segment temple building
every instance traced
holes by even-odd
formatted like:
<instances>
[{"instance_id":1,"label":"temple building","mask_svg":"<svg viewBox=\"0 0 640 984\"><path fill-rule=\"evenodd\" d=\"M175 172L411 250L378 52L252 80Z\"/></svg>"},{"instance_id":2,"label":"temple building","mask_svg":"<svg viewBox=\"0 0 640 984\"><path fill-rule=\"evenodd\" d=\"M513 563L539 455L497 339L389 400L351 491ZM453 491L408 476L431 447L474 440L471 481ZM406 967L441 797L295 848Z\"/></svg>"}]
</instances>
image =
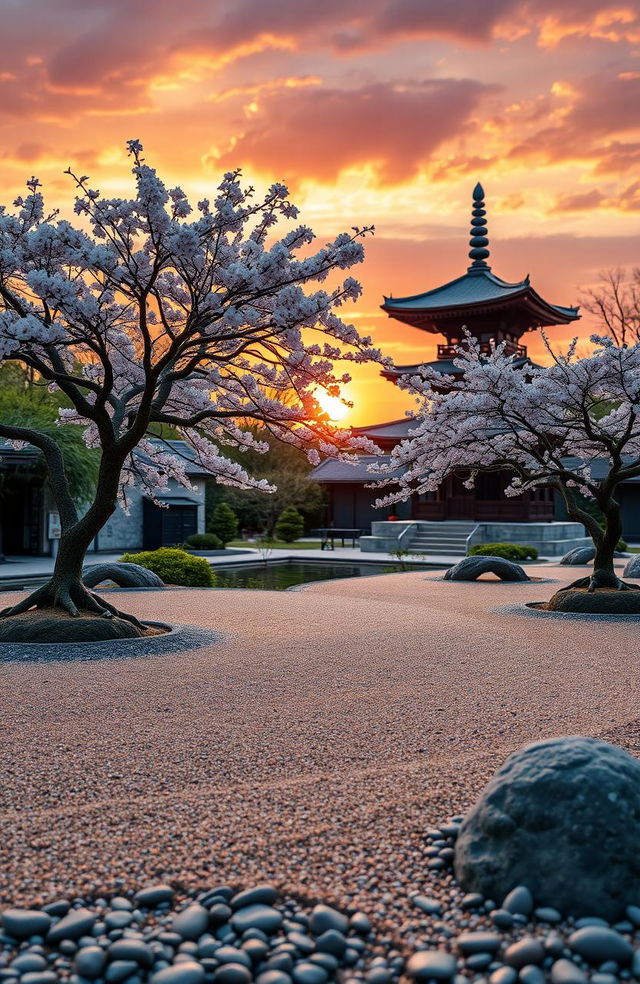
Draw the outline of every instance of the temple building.
<instances>
[{"instance_id":1,"label":"temple building","mask_svg":"<svg viewBox=\"0 0 640 984\"><path fill-rule=\"evenodd\" d=\"M445 340L437 345L437 358L417 365L397 366L382 373L390 382L425 365L444 375L462 375L453 363L466 328L488 354L492 345L504 343L505 349L523 369L532 364L522 337L538 328L569 324L579 318L578 308L550 303L535 291L528 276L518 283L508 283L493 273L487 261L490 256L483 187L478 183L473 191L469 257L471 262L465 274L443 285L415 295L399 298L385 297L381 308L392 318ZM552 490L539 489L514 498L504 496L505 476L497 473L480 474L474 490L465 489L462 478L451 477L434 493L414 495L410 501L396 506L397 519L417 523L412 546L425 548L441 542L445 548L461 544L479 524L484 524L488 538L535 542L539 538L531 526L552 523L554 529L545 532L565 544L569 540L582 538L584 532L578 524L556 523L557 507ZM330 524L339 527L373 529L374 536L361 538L363 549L382 549L381 534L397 537L397 527L385 522L390 510L375 510L373 503L380 493L366 486L373 480L367 469L373 458L364 455L356 466L327 459L314 470L312 477L328 489ZM369 437L386 453L407 436L413 425L411 417L359 428L355 432ZM528 529L510 529L527 523ZM475 539L487 539L480 530Z\"/></svg>"}]
</instances>

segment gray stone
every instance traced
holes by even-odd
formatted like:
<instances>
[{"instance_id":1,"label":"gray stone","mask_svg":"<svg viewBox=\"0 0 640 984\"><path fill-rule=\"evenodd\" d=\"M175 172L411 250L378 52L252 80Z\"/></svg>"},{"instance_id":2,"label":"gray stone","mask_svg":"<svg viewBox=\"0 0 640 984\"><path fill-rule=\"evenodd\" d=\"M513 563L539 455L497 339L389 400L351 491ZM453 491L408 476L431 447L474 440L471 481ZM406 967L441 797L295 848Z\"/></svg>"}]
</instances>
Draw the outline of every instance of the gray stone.
<instances>
[{"instance_id":1,"label":"gray stone","mask_svg":"<svg viewBox=\"0 0 640 984\"><path fill-rule=\"evenodd\" d=\"M40 953L22 953L11 962L11 968L17 972L23 974L29 972L35 972L47 969L47 961Z\"/></svg>"},{"instance_id":2,"label":"gray stone","mask_svg":"<svg viewBox=\"0 0 640 984\"><path fill-rule=\"evenodd\" d=\"M125 938L113 942L108 949L109 958L113 960L132 960L144 967L150 967L153 962L153 954L149 945L141 940Z\"/></svg>"},{"instance_id":3,"label":"gray stone","mask_svg":"<svg viewBox=\"0 0 640 984\"><path fill-rule=\"evenodd\" d=\"M545 950L540 940L534 937L525 937L517 942L510 945L507 949L504 956L505 962L518 970L527 965L532 964L537 965L543 962L545 955Z\"/></svg>"},{"instance_id":4,"label":"gray stone","mask_svg":"<svg viewBox=\"0 0 640 984\"><path fill-rule=\"evenodd\" d=\"M177 933L185 940L196 940L207 931L209 924L209 911L201 905L195 903L188 906L174 917L172 927L173 931Z\"/></svg>"},{"instance_id":5,"label":"gray stone","mask_svg":"<svg viewBox=\"0 0 640 984\"><path fill-rule=\"evenodd\" d=\"M81 937L90 932L97 918L96 913L86 908L81 908L71 911L49 930L47 937L47 942L51 944L57 943L64 939L69 940L77 940Z\"/></svg>"},{"instance_id":6,"label":"gray stone","mask_svg":"<svg viewBox=\"0 0 640 984\"><path fill-rule=\"evenodd\" d=\"M310 920L310 929L314 936L318 936L328 930L336 930L343 934L347 932L349 921L345 915L337 910L323 904L320 904L315 906L311 913Z\"/></svg>"},{"instance_id":7,"label":"gray stone","mask_svg":"<svg viewBox=\"0 0 640 984\"><path fill-rule=\"evenodd\" d=\"M612 922L623 915L625 908L637 898L640 870L640 762L621 748L593 738L567 737L537 742L514 753L497 772L464 820L456 845L455 874L462 887L500 898L515 885L526 885L539 902L575 916L598 915Z\"/></svg>"},{"instance_id":8,"label":"gray stone","mask_svg":"<svg viewBox=\"0 0 640 984\"><path fill-rule=\"evenodd\" d=\"M291 984L292 978L287 974L281 971L273 970L267 970L257 976L256 984Z\"/></svg>"},{"instance_id":9,"label":"gray stone","mask_svg":"<svg viewBox=\"0 0 640 984\"><path fill-rule=\"evenodd\" d=\"M243 964L235 963L226 963L217 968L214 974L214 980L215 984L250 984L252 977L250 970L246 968Z\"/></svg>"},{"instance_id":10,"label":"gray stone","mask_svg":"<svg viewBox=\"0 0 640 984\"><path fill-rule=\"evenodd\" d=\"M135 961L121 960L117 960L110 963L105 973L105 980L111 984L115 984L128 978L137 972L138 966Z\"/></svg>"},{"instance_id":11,"label":"gray stone","mask_svg":"<svg viewBox=\"0 0 640 984\"><path fill-rule=\"evenodd\" d=\"M159 905L172 901L174 893L173 889L169 885L160 884L147 887L137 892L134 898L136 905L147 908L154 908Z\"/></svg>"},{"instance_id":12,"label":"gray stone","mask_svg":"<svg viewBox=\"0 0 640 984\"><path fill-rule=\"evenodd\" d=\"M30 972L23 975L20 977L21 984L59 984L58 979L58 975L52 971L39 971L37 972Z\"/></svg>"},{"instance_id":13,"label":"gray stone","mask_svg":"<svg viewBox=\"0 0 640 984\"><path fill-rule=\"evenodd\" d=\"M36 910L16 909L4 910L1 918L3 931L16 939L26 939L35 935L45 935L49 929L52 921L50 916L46 913Z\"/></svg>"},{"instance_id":14,"label":"gray stone","mask_svg":"<svg viewBox=\"0 0 640 984\"><path fill-rule=\"evenodd\" d=\"M559 563L566 566L583 566L592 562L595 556L595 548L592 546L586 546L584 547L578 547L566 553L561 559Z\"/></svg>"},{"instance_id":15,"label":"gray stone","mask_svg":"<svg viewBox=\"0 0 640 984\"><path fill-rule=\"evenodd\" d=\"M636 905L631 905L626 908L625 914L627 918L634 926L639 927L640 925L640 907Z\"/></svg>"},{"instance_id":16,"label":"gray stone","mask_svg":"<svg viewBox=\"0 0 640 984\"><path fill-rule=\"evenodd\" d=\"M222 925L228 921L233 913L231 909L226 903L216 903L209 908L210 924L215 927L216 926Z\"/></svg>"},{"instance_id":17,"label":"gray stone","mask_svg":"<svg viewBox=\"0 0 640 984\"><path fill-rule=\"evenodd\" d=\"M461 953L465 955L481 953L494 953L500 948L501 942L501 937L497 934L484 931L475 931L473 932L464 932L457 937L456 943Z\"/></svg>"},{"instance_id":18,"label":"gray stone","mask_svg":"<svg viewBox=\"0 0 640 984\"><path fill-rule=\"evenodd\" d=\"M339 965L339 961L334 955L327 953L314 953L309 958L309 962L322 967L327 971L329 975L333 974L337 969Z\"/></svg>"},{"instance_id":19,"label":"gray stone","mask_svg":"<svg viewBox=\"0 0 640 984\"><path fill-rule=\"evenodd\" d=\"M298 984L326 984L329 975L326 969L314 963L307 961L303 961L294 966L292 974L293 980Z\"/></svg>"},{"instance_id":20,"label":"gray stone","mask_svg":"<svg viewBox=\"0 0 640 984\"><path fill-rule=\"evenodd\" d=\"M487 969L492 963L494 959L492 953L475 953L465 958L465 966L469 969L475 971L482 971Z\"/></svg>"},{"instance_id":21,"label":"gray stone","mask_svg":"<svg viewBox=\"0 0 640 984\"><path fill-rule=\"evenodd\" d=\"M271 905L278 899L278 892L276 888L269 884L262 884L241 892L233 896L229 904L233 910L236 910L251 905L261 903L267 905Z\"/></svg>"},{"instance_id":22,"label":"gray stone","mask_svg":"<svg viewBox=\"0 0 640 984\"><path fill-rule=\"evenodd\" d=\"M468 556L447 570L444 575L444 579L459 581L474 581L483 574L491 573L497 576L500 580L512 582L530 581L530 579L521 566L504 558L492 556Z\"/></svg>"},{"instance_id":23,"label":"gray stone","mask_svg":"<svg viewBox=\"0 0 640 984\"><path fill-rule=\"evenodd\" d=\"M504 899L502 908L513 914L520 914L528 916L532 913L534 906L534 901L530 890L525 886L520 885L510 891Z\"/></svg>"},{"instance_id":24,"label":"gray stone","mask_svg":"<svg viewBox=\"0 0 640 984\"><path fill-rule=\"evenodd\" d=\"M82 574L83 583L89 587L94 587L106 581L111 581L121 587L133 588L144 587L161 588L165 587L164 583L157 574L135 563L111 562L91 565L84 568Z\"/></svg>"},{"instance_id":25,"label":"gray stone","mask_svg":"<svg viewBox=\"0 0 640 984\"><path fill-rule=\"evenodd\" d=\"M552 984L586 984L588 979L586 974L570 960L562 958L554 962L551 969L550 977Z\"/></svg>"},{"instance_id":26,"label":"gray stone","mask_svg":"<svg viewBox=\"0 0 640 984\"><path fill-rule=\"evenodd\" d=\"M508 966L503 966L493 972L490 977L490 984L515 984L518 976L518 973L515 968Z\"/></svg>"},{"instance_id":27,"label":"gray stone","mask_svg":"<svg viewBox=\"0 0 640 984\"><path fill-rule=\"evenodd\" d=\"M561 921L562 917L560 912L555 908L548 906L536 908L534 912L535 917L537 920L551 924L555 924Z\"/></svg>"},{"instance_id":28,"label":"gray stone","mask_svg":"<svg viewBox=\"0 0 640 984\"><path fill-rule=\"evenodd\" d=\"M621 965L627 965L632 961L634 954L631 944L614 930L597 926L581 928L570 936L568 942L570 948L592 964L598 965L604 962L612 960Z\"/></svg>"},{"instance_id":29,"label":"gray stone","mask_svg":"<svg viewBox=\"0 0 640 984\"><path fill-rule=\"evenodd\" d=\"M205 976L205 969L198 963L194 961L190 962L185 962L164 968L154 973L150 979L151 984L203 984Z\"/></svg>"},{"instance_id":30,"label":"gray stone","mask_svg":"<svg viewBox=\"0 0 640 984\"><path fill-rule=\"evenodd\" d=\"M505 909L496 909L491 912L490 916L494 924L500 928L510 928L514 923L514 915Z\"/></svg>"},{"instance_id":31,"label":"gray stone","mask_svg":"<svg viewBox=\"0 0 640 984\"><path fill-rule=\"evenodd\" d=\"M282 926L283 916L276 908L260 903L255 903L235 910L231 918L231 923L236 932L241 934L251 928L257 928L268 934L273 934Z\"/></svg>"},{"instance_id":32,"label":"gray stone","mask_svg":"<svg viewBox=\"0 0 640 984\"><path fill-rule=\"evenodd\" d=\"M640 554L633 554L625 566L623 573L623 577L640 578Z\"/></svg>"},{"instance_id":33,"label":"gray stone","mask_svg":"<svg viewBox=\"0 0 640 984\"><path fill-rule=\"evenodd\" d=\"M336 929L328 929L317 937L316 942L316 947L318 951L332 954L337 957L342 957L347 947L347 942L344 934Z\"/></svg>"},{"instance_id":34,"label":"gray stone","mask_svg":"<svg viewBox=\"0 0 640 984\"><path fill-rule=\"evenodd\" d=\"M295 946L298 951L304 955L311 953L315 950L315 942L311 937L303 933L295 931L288 934L287 939Z\"/></svg>"},{"instance_id":35,"label":"gray stone","mask_svg":"<svg viewBox=\"0 0 640 984\"><path fill-rule=\"evenodd\" d=\"M247 952L230 945L224 945L217 950L215 956L219 963L237 963L241 964L249 969L251 968L251 960Z\"/></svg>"},{"instance_id":36,"label":"gray stone","mask_svg":"<svg viewBox=\"0 0 640 984\"><path fill-rule=\"evenodd\" d=\"M423 896L424 895L415 895L410 900L412 904L420 909L427 914L440 914L442 910L442 905L438 900Z\"/></svg>"},{"instance_id":37,"label":"gray stone","mask_svg":"<svg viewBox=\"0 0 640 984\"><path fill-rule=\"evenodd\" d=\"M368 935L372 928L370 919L365 913L357 912L351 916L349 923L351 928L357 933L362 936Z\"/></svg>"},{"instance_id":38,"label":"gray stone","mask_svg":"<svg viewBox=\"0 0 640 984\"><path fill-rule=\"evenodd\" d=\"M545 984L545 973L540 967L530 964L520 968L518 977L521 984Z\"/></svg>"},{"instance_id":39,"label":"gray stone","mask_svg":"<svg viewBox=\"0 0 640 984\"><path fill-rule=\"evenodd\" d=\"M415 980L422 981L426 980L449 981L456 972L456 959L450 954L436 950L430 951L418 951L409 958L406 968L407 975Z\"/></svg>"},{"instance_id":40,"label":"gray stone","mask_svg":"<svg viewBox=\"0 0 640 984\"><path fill-rule=\"evenodd\" d=\"M115 929L122 929L129 925L133 919L132 913L124 910L115 910L117 911L108 912L103 919L108 930Z\"/></svg>"},{"instance_id":41,"label":"gray stone","mask_svg":"<svg viewBox=\"0 0 640 984\"><path fill-rule=\"evenodd\" d=\"M83 947L76 953L73 966L76 973L82 977L92 980L101 976L105 967L107 960L107 956L104 950L96 945Z\"/></svg>"}]
</instances>

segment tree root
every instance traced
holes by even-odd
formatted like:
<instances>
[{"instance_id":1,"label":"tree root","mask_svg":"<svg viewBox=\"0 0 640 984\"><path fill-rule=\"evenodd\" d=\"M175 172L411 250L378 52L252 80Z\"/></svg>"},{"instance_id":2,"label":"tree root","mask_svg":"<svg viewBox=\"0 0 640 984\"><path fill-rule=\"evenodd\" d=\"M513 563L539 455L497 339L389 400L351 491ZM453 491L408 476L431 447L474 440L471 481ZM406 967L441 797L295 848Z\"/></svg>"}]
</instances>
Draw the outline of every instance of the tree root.
<instances>
[{"instance_id":1,"label":"tree root","mask_svg":"<svg viewBox=\"0 0 640 984\"><path fill-rule=\"evenodd\" d=\"M597 569L592 574L578 579L563 588L558 589L558 593L579 589L587 589L588 593L593 593L598 590L605 589L620 591L635 591L639 590L638 585L626 582L610 572Z\"/></svg>"},{"instance_id":2,"label":"tree root","mask_svg":"<svg viewBox=\"0 0 640 984\"><path fill-rule=\"evenodd\" d=\"M49 582L37 589L21 601L0 611L0 620L35 609L58 608L73 617L78 617L84 612L107 618L119 618L133 625L141 631L148 627L133 615L121 611L77 580L58 582L53 577Z\"/></svg>"}]
</instances>

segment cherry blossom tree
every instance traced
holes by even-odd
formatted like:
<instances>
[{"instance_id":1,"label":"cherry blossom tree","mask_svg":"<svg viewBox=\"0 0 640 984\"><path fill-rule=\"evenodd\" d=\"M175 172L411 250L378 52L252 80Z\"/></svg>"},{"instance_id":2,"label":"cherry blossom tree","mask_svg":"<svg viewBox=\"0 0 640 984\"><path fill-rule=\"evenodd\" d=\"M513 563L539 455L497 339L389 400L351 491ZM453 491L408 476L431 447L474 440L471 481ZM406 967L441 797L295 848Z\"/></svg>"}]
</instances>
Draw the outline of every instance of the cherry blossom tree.
<instances>
[{"instance_id":1,"label":"cherry blossom tree","mask_svg":"<svg viewBox=\"0 0 640 984\"><path fill-rule=\"evenodd\" d=\"M555 355L545 338L551 365L518 368L500 345L488 355L481 353L477 342L469 334L454 363L462 372L461 378L447 377L426 369L400 383L420 400L416 424L409 437L393 450L388 465L373 468L383 486L396 486L377 504L385 505L409 498L415 492L435 491L448 475L462 476L471 489L479 471L507 472L505 493L511 497L541 486L553 487L562 495L570 519L583 523L594 542L596 552L592 577L575 582L573 588L587 587L591 593L600 588L625 590L629 587L616 576L613 563L615 547L623 532L616 492L622 481L640 476L640 343L629 347L618 345L610 338L594 336L591 340L597 347L588 357L577 358L575 340L566 356ZM604 518L603 525L583 507L585 495L597 505ZM402 469L401 478L383 477L398 469ZM593 460L599 460L598 478L593 476Z\"/></svg>"},{"instance_id":2,"label":"cherry blossom tree","mask_svg":"<svg viewBox=\"0 0 640 984\"><path fill-rule=\"evenodd\" d=\"M363 237L373 230L356 228L313 251L313 231L289 221L289 231L276 239L273 228L280 220L294 220L298 214L283 184L273 184L260 200L242 185L239 170L225 174L213 201L199 200L195 212L181 188L168 189L143 158L140 141L129 141L137 194L132 199L106 198L90 186L88 178L68 171L76 190L77 226L46 210L38 179L30 179L26 196L16 199L13 210L0 209L0 359L20 362L65 397L69 408L61 412L61 424L81 426L86 444L101 451L95 496L82 515L73 499L60 448L50 434L0 421L0 438L39 447L48 467L51 487L60 513L62 533L52 579L20 603L0 613L4 618L37 607L58 607L73 615L85 611L138 623L83 587L81 573L86 549L135 482L152 499L173 479L189 488L183 461L152 436L163 424L179 430L196 462L219 482L241 488L258 488L268 493L274 488L225 456L225 447L268 451L268 444L256 435L256 423L270 436L307 451L314 464L322 455L348 455L372 445L332 426L314 396L323 390L336 397L350 377L341 363L386 360L335 311L361 294L360 284L351 277L334 277L332 287L318 284L363 260Z\"/></svg>"}]
</instances>

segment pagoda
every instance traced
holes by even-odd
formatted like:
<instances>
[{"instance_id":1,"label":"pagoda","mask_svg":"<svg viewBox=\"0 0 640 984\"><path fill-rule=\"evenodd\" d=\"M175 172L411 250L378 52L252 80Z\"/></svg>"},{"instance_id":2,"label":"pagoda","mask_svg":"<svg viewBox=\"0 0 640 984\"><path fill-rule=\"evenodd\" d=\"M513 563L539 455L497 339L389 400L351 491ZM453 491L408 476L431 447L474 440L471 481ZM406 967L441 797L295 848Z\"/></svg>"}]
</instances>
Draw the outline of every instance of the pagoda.
<instances>
[{"instance_id":1,"label":"pagoda","mask_svg":"<svg viewBox=\"0 0 640 984\"><path fill-rule=\"evenodd\" d=\"M487 262L490 254L483 186L478 182L473 191L469 257L472 261L465 274L443 285L422 293L402 298L385 297L381 308L392 318L427 332L443 336L447 340L437 346L437 360L416 365L398 366L382 374L393 381L402 374L410 374L425 365L444 374L461 375L453 364L458 346L464 342L464 328L478 340L481 352L489 353L493 345L504 344L505 354L514 356L517 364L524 365L528 360L526 345L521 344L522 335L538 328L570 323L579 317L578 308L551 304L541 297L532 286L528 275L520 282L508 283L494 274Z\"/></svg>"},{"instance_id":2,"label":"pagoda","mask_svg":"<svg viewBox=\"0 0 640 984\"><path fill-rule=\"evenodd\" d=\"M463 372L454 365L458 347L465 344L465 329L478 341L481 353L489 354L494 345L503 344L505 353L514 357L514 364L524 369L532 364L522 339L525 334L538 328L569 324L579 318L578 308L552 304L535 291L527 275L521 282L509 283L496 276L487 262L490 256L488 232L483 188L479 182L474 188L469 249L471 263L465 274L443 285L421 293L402 298L386 297L381 307L390 317L433 335L443 336L445 341L437 345L437 359L413 365L398 366L383 371L382 375L392 381L425 367L459 379ZM554 519L556 509L552 490L535 489L518 497L507 498L503 491L507 483L499 473L489 472L479 474L474 490L466 489L463 476L449 476L437 491L413 496L410 503L399 503L396 508L399 519L463 524L486 523L546 523ZM372 478L367 469L373 458L362 455L356 466L328 459L320 464L310 476L327 488L329 500L329 522L336 526L366 529L374 522L386 518L372 505L380 493L369 488ZM369 437L385 454L406 437L415 425L413 418L405 418L353 429L356 433Z\"/></svg>"}]
</instances>

